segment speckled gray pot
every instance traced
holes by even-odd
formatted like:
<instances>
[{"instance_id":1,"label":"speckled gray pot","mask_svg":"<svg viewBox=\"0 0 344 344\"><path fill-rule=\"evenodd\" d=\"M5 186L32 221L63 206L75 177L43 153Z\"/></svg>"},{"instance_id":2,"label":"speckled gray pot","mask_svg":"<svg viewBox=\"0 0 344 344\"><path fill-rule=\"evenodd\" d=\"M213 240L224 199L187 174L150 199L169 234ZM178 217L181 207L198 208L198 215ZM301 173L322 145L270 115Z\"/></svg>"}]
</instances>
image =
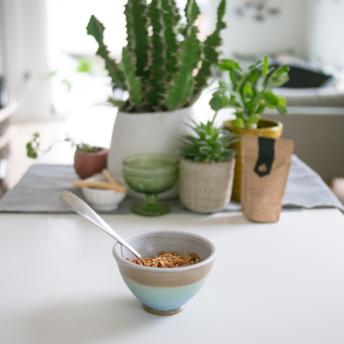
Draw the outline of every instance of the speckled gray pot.
<instances>
[{"instance_id":1,"label":"speckled gray pot","mask_svg":"<svg viewBox=\"0 0 344 344\"><path fill-rule=\"evenodd\" d=\"M234 168L235 164L235 158L228 162L210 163L193 162L188 160L181 159L180 164L179 189L179 194L182 204L188 209L195 212L206 213L211 213L219 211L225 208L230 201L233 181Z\"/></svg>"}]
</instances>

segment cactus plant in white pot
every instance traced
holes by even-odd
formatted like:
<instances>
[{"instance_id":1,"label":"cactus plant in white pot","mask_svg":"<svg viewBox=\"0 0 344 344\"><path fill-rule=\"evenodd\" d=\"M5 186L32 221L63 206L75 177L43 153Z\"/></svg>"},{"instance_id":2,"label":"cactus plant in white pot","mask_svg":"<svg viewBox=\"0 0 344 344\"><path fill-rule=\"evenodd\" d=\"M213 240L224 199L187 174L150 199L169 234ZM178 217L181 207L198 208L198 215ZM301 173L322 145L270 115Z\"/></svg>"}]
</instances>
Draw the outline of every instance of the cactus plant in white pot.
<instances>
[{"instance_id":1,"label":"cactus plant in white pot","mask_svg":"<svg viewBox=\"0 0 344 344\"><path fill-rule=\"evenodd\" d=\"M232 188L235 162L234 158L236 151L231 148L232 144L237 141L236 136L229 131L215 125L216 112L213 119L204 123L196 123L191 127L195 134L186 136L181 140L182 144L180 148L181 155L179 178L179 196L182 204L189 210L202 213L212 213L224 209L230 201Z\"/></svg>"},{"instance_id":2,"label":"cactus plant in white pot","mask_svg":"<svg viewBox=\"0 0 344 344\"><path fill-rule=\"evenodd\" d=\"M87 29L88 34L95 38L99 46L97 54L103 58L114 88L126 90L128 95L127 100L110 98L110 102L119 108L114 128L109 156L108 167L111 172L117 176L122 174L122 160L129 155L143 153L160 153L177 154L179 137L187 133L188 129L184 124L194 117L192 110L192 106L206 86L213 69L218 64L219 50L221 44L220 31L226 27L223 18L225 12L226 0L221 0L217 12L217 22L214 32L203 41L198 40L196 21L200 13L196 0L187 0L183 18L179 13L175 0L128 0L125 9L127 36L127 46L122 49L122 60L118 62L111 58L108 50L103 40L104 27L95 16L91 16Z\"/></svg>"}]
</instances>

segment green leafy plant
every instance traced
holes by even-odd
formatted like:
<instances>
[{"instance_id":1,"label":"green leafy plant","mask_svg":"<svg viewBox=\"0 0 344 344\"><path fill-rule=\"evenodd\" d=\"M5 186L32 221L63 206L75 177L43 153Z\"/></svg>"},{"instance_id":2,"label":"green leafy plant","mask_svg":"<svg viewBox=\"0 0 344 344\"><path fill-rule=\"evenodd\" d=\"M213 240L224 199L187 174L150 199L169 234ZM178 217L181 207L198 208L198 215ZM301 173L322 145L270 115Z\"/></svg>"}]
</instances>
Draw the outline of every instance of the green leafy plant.
<instances>
[{"instance_id":1,"label":"green leafy plant","mask_svg":"<svg viewBox=\"0 0 344 344\"><path fill-rule=\"evenodd\" d=\"M198 123L194 121L194 126L188 125L192 128L196 135L186 135L181 140L181 148L180 146L181 157L185 159L197 162L213 163L230 160L235 156L236 151L230 147L234 142L238 141L233 133L227 130L223 129L223 126L216 126L214 122L217 114L216 112L210 122L208 119L207 123Z\"/></svg>"},{"instance_id":2,"label":"green leafy plant","mask_svg":"<svg viewBox=\"0 0 344 344\"><path fill-rule=\"evenodd\" d=\"M98 44L98 49L96 53L104 59L106 68L111 78L113 87L128 91L128 97L125 101L111 97L109 99L109 103L119 106L122 111L131 112L150 112L175 110L192 105L198 98L205 87L214 67L218 64L219 48L221 44L220 31L226 27L223 17L225 12L226 0L221 0L217 10L217 22L215 30L202 42L197 38L198 29L195 23L200 13L196 0L187 0L183 19L179 12L175 0L151 0L148 4L147 0L128 0L125 9L127 37L127 44L122 51L122 60L118 62L110 57L110 53L103 41L104 25L92 14L87 27L87 33L95 38Z\"/></svg>"},{"instance_id":3,"label":"green leafy plant","mask_svg":"<svg viewBox=\"0 0 344 344\"><path fill-rule=\"evenodd\" d=\"M213 110L218 111L223 108L231 107L235 109L236 119L230 123L235 127L242 128L254 128L259 121L261 115L266 108L275 109L282 115L287 113L285 98L279 97L273 93L272 89L281 86L288 81L288 77L289 67L285 65L270 68L267 55L255 64L249 67L248 71L244 72L237 61L229 59L223 59L219 65L220 69L229 73L230 83L220 80L218 89L213 94L210 105Z\"/></svg>"},{"instance_id":4,"label":"green leafy plant","mask_svg":"<svg viewBox=\"0 0 344 344\"><path fill-rule=\"evenodd\" d=\"M59 142L63 141L71 143L71 147L80 150L85 153L90 152L97 152L101 150L101 148L90 145L82 142L78 142L78 143L72 138L68 136L63 140L54 142L45 150L46 152L52 149L53 146ZM28 157L34 159L36 159L41 151L40 133L36 132L33 135L32 139L26 144L26 152Z\"/></svg>"},{"instance_id":5,"label":"green leafy plant","mask_svg":"<svg viewBox=\"0 0 344 344\"><path fill-rule=\"evenodd\" d=\"M77 72L82 73L91 73L93 69L93 64L91 60L86 58L79 58L78 61Z\"/></svg>"}]
</instances>

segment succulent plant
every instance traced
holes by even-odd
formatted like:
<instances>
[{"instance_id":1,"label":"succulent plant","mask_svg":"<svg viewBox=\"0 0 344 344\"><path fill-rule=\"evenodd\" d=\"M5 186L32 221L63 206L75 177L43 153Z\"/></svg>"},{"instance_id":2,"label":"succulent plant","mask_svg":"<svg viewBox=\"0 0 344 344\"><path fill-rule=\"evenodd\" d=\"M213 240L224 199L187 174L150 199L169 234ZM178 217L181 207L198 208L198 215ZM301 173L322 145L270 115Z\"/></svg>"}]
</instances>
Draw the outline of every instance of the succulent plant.
<instances>
[{"instance_id":1,"label":"succulent plant","mask_svg":"<svg viewBox=\"0 0 344 344\"><path fill-rule=\"evenodd\" d=\"M239 127L252 128L259 122L260 116L266 108L275 109L281 114L287 114L286 101L284 97L279 97L273 93L272 89L281 86L288 81L288 75L289 67L285 65L270 68L267 55L255 64L249 67L248 71L244 72L236 60L224 59L219 65L220 69L229 73L230 83L223 81L219 81L219 87L213 94L210 105L214 111L218 111L223 108L230 107L235 109L236 119L230 123L235 127Z\"/></svg>"},{"instance_id":2,"label":"succulent plant","mask_svg":"<svg viewBox=\"0 0 344 344\"><path fill-rule=\"evenodd\" d=\"M92 14L87 27L87 33L95 38L99 47L96 53L104 59L106 68L111 78L113 87L128 91L128 99L123 101L110 97L109 102L119 106L122 111L131 112L150 112L175 110L192 105L198 98L205 87L212 72L212 68L218 64L219 48L221 44L220 31L226 27L223 17L225 12L226 0L221 0L217 10L217 22L215 30L202 42L197 38L198 29L195 23L200 13L196 0L187 0L185 8L185 24L177 8L175 0L151 0L148 4L147 0L128 0L125 9L127 37L127 44L122 51L122 60L118 62L111 58L103 39L104 25Z\"/></svg>"},{"instance_id":3,"label":"succulent plant","mask_svg":"<svg viewBox=\"0 0 344 344\"><path fill-rule=\"evenodd\" d=\"M238 141L233 133L227 130L223 129L223 126L216 126L215 123L216 113L211 121L208 120L207 123L198 123L193 120L195 126L189 125L194 131L196 135L187 135L182 138L180 150L182 158L198 162L214 163L218 162L231 160L237 151L229 147L235 142Z\"/></svg>"}]
</instances>

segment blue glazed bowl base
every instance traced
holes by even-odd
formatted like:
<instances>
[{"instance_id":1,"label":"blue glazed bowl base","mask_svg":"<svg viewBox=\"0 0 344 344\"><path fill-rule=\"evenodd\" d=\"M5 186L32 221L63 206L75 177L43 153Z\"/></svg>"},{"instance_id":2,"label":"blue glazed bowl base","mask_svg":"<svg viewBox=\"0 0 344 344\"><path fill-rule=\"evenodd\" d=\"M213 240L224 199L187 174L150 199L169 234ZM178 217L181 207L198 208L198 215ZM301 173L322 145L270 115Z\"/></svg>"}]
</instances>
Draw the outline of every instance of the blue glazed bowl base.
<instances>
[{"instance_id":1,"label":"blue glazed bowl base","mask_svg":"<svg viewBox=\"0 0 344 344\"><path fill-rule=\"evenodd\" d=\"M185 308L186 304L182 305L182 306L175 309L164 311L155 310L155 309L149 307L144 304L142 304L143 309L148 312L156 315L167 316L176 314L180 312Z\"/></svg>"}]
</instances>

